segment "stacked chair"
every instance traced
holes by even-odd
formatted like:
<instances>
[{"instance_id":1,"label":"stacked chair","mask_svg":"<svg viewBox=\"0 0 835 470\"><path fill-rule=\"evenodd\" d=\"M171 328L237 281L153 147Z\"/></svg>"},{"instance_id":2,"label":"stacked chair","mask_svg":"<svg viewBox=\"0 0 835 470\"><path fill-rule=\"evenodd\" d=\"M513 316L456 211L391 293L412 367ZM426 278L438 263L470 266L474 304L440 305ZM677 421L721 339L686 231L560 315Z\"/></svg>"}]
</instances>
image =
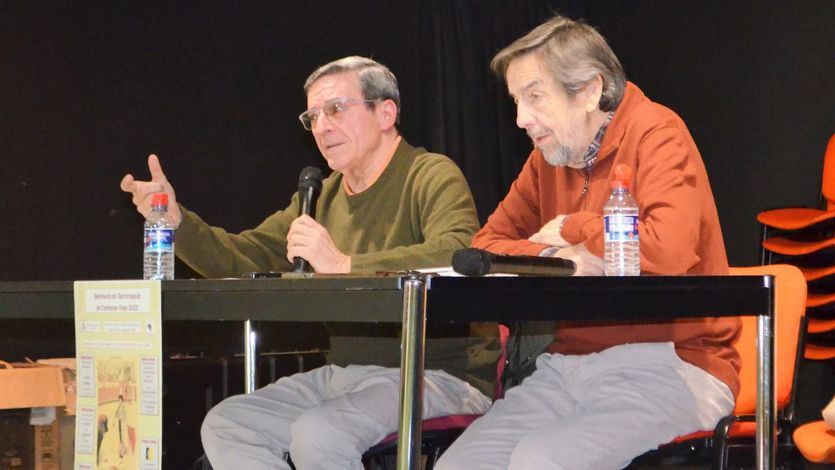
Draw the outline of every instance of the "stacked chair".
<instances>
[{"instance_id":1,"label":"stacked chair","mask_svg":"<svg viewBox=\"0 0 835 470\"><path fill-rule=\"evenodd\" d=\"M807 314L808 330L805 357L811 360L832 361L835 357L835 134L829 140L825 153L821 191L820 208L789 207L764 211L758 214L757 219L762 226L762 237L761 254L762 264L770 264L775 261L796 265L801 269L808 284Z\"/></svg>"},{"instance_id":2,"label":"stacked chair","mask_svg":"<svg viewBox=\"0 0 835 470\"><path fill-rule=\"evenodd\" d=\"M831 365L835 355L835 135L831 135L824 156L820 203L818 208L790 207L764 211L758 214L757 219L762 226L761 264L769 264L775 261L793 264L799 267L808 285L808 293L806 305L807 331L804 356L809 361L826 361ZM823 420L800 425L793 433L793 440L801 454L809 461L822 464L835 464L835 433Z\"/></svg>"}]
</instances>

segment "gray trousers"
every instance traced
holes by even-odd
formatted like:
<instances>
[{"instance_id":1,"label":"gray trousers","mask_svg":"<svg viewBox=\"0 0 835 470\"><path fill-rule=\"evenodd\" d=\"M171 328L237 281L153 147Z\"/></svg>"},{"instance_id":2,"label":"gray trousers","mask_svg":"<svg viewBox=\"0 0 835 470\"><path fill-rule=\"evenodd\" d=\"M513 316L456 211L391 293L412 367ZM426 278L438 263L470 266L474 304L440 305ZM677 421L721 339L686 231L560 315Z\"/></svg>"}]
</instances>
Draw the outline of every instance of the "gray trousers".
<instances>
[{"instance_id":1,"label":"gray trousers","mask_svg":"<svg viewBox=\"0 0 835 470\"><path fill-rule=\"evenodd\" d=\"M536 371L520 385L509 390L504 399L497 400L489 412L474 422L442 456L435 468L441 470L477 469L482 470L615 470L625 467L634 458L681 435L700 430L712 430L717 422L733 410L734 400L731 391L725 384L706 372L680 359L671 343L645 343L616 346L599 353L579 356L544 354L538 358Z\"/></svg>"},{"instance_id":2,"label":"gray trousers","mask_svg":"<svg viewBox=\"0 0 835 470\"><path fill-rule=\"evenodd\" d=\"M282 457L288 451L298 470L337 469L362 469L361 456L366 450L397 429L399 412L399 369L374 366L352 366L347 367L329 366L283 378L251 394L231 397L215 406L204 420L201 432L204 449L214 470L290 469ZM442 371L425 371L423 410L423 419L452 414L467 414L484 413L490 407L490 400L469 384Z\"/></svg>"}]
</instances>

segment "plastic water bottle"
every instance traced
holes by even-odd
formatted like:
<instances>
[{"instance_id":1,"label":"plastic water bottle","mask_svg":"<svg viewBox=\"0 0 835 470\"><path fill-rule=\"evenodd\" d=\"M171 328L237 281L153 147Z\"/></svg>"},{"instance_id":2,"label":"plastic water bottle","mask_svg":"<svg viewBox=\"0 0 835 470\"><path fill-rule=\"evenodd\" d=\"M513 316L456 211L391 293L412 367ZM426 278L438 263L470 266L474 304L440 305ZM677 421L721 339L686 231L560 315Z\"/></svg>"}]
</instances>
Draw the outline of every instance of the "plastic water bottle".
<instances>
[{"instance_id":1,"label":"plastic water bottle","mask_svg":"<svg viewBox=\"0 0 835 470\"><path fill-rule=\"evenodd\" d=\"M638 204L629 192L632 170L624 164L620 164L615 167L611 196L603 208L604 230L604 271L606 276L635 276L640 275L640 250L638 226L639 214Z\"/></svg>"},{"instance_id":2,"label":"plastic water bottle","mask_svg":"<svg viewBox=\"0 0 835 470\"><path fill-rule=\"evenodd\" d=\"M153 194L152 199L152 210L144 223L144 273L143 278L147 280L174 280L174 251L175 229L168 213L168 194Z\"/></svg>"}]
</instances>

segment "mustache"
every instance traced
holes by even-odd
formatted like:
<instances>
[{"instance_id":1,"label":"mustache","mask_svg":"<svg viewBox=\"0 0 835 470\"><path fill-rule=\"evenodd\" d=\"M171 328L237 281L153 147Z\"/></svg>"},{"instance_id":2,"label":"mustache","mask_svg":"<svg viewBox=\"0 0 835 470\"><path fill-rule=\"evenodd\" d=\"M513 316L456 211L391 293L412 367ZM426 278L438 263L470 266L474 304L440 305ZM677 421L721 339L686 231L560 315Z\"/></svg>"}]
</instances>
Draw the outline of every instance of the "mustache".
<instances>
[{"instance_id":1,"label":"mustache","mask_svg":"<svg viewBox=\"0 0 835 470\"><path fill-rule=\"evenodd\" d=\"M542 129L540 128L538 129L534 128L536 129L527 130L526 132L529 137L533 140L546 135L550 133L551 132L547 129Z\"/></svg>"}]
</instances>

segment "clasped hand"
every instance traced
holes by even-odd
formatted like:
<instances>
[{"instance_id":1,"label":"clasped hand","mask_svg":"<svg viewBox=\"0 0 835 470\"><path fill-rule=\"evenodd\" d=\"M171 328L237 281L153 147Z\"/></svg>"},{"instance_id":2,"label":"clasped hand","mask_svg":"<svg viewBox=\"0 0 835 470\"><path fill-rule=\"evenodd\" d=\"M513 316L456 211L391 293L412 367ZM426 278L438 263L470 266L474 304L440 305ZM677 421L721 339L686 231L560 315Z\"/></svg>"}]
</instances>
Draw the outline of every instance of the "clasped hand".
<instances>
[{"instance_id":1,"label":"clasped hand","mask_svg":"<svg viewBox=\"0 0 835 470\"><path fill-rule=\"evenodd\" d=\"M561 236L561 228L568 215L559 215L542 226L539 231L528 239L533 242L550 245L558 249L556 250L550 250L550 256L555 257L572 260L576 267L575 276L594 276L603 274L603 260L590 252L581 244L571 245Z\"/></svg>"}]
</instances>

